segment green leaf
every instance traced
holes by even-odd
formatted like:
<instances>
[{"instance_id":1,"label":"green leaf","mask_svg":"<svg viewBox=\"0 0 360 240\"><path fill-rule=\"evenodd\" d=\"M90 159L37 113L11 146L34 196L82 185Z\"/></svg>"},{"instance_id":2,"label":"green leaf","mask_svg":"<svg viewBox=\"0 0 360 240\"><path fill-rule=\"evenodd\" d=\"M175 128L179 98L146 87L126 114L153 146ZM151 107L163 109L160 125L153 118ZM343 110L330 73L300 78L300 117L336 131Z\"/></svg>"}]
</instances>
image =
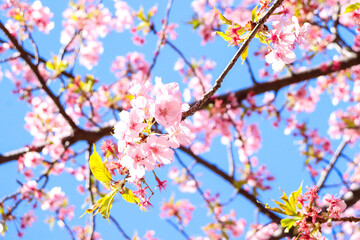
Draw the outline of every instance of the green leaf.
<instances>
[{"instance_id":1,"label":"green leaf","mask_svg":"<svg viewBox=\"0 0 360 240\"><path fill-rule=\"evenodd\" d=\"M102 161L100 155L96 152L96 148L94 143L93 145L93 152L89 160L89 165L92 173L95 177L98 180L106 184L107 183L109 183L112 179L111 175L107 168L106 168L104 163Z\"/></svg>"},{"instance_id":2,"label":"green leaf","mask_svg":"<svg viewBox=\"0 0 360 240\"><path fill-rule=\"evenodd\" d=\"M283 191L283 196L281 198L284 202L285 203L285 207L284 209L286 213L286 215L293 216L295 215L296 217L297 213L296 210L295 205L292 205L289 200L287 196L283 190L282 193Z\"/></svg>"},{"instance_id":3,"label":"green leaf","mask_svg":"<svg viewBox=\"0 0 360 240\"><path fill-rule=\"evenodd\" d=\"M8 229L6 223L4 222L2 223L0 223L2 231L1 230L0 235L4 236Z\"/></svg>"},{"instance_id":4,"label":"green leaf","mask_svg":"<svg viewBox=\"0 0 360 240\"><path fill-rule=\"evenodd\" d=\"M46 67L50 70L55 70L55 67L53 63L49 61L46 62Z\"/></svg>"},{"instance_id":5,"label":"green leaf","mask_svg":"<svg viewBox=\"0 0 360 240\"><path fill-rule=\"evenodd\" d=\"M99 206L100 205L94 204L91 208L87 209L86 210L79 218L83 217L85 214L89 213L89 214L94 212Z\"/></svg>"},{"instance_id":6,"label":"green leaf","mask_svg":"<svg viewBox=\"0 0 360 240\"><path fill-rule=\"evenodd\" d=\"M249 45L248 45L241 54L242 64L243 64L246 59L247 58Z\"/></svg>"},{"instance_id":7,"label":"green leaf","mask_svg":"<svg viewBox=\"0 0 360 240\"><path fill-rule=\"evenodd\" d=\"M233 184L233 185L236 189L240 189L240 188L249 181L245 180L238 180L240 181L235 181Z\"/></svg>"},{"instance_id":8,"label":"green leaf","mask_svg":"<svg viewBox=\"0 0 360 240\"><path fill-rule=\"evenodd\" d=\"M130 203L136 203L138 205L140 202L139 198L133 194L133 193L130 189L126 188L124 188L124 194L123 192L122 196L124 199L126 201Z\"/></svg>"},{"instance_id":9,"label":"green leaf","mask_svg":"<svg viewBox=\"0 0 360 240\"><path fill-rule=\"evenodd\" d=\"M357 127L353 120L349 119L344 117L343 119L342 117L342 121L346 124L346 128L355 128Z\"/></svg>"},{"instance_id":10,"label":"green leaf","mask_svg":"<svg viewBox=\"0 0 360 240\"><path fill-rule=\"evenodd\" d=\"M187 24L191 24L193 28L193 30L197 29L200 25L201 23L198 18L193 18L192 20L187 22Z\"/></svg>"},{"instance_id":11,"label":"green leaf","mask_svg":"<svg viewBox=\"0 0 360 240\"><path fill-rule=\"evenodd\" d=\"M296 206L298 201L298 197L301 195L302 191L302 182L298 190L294 192L291 193L290 198L290 203L292 206Z\"/></svg>"},{"instance_id":12,"label":"green leaf","mask_svg":"<svg viewBox=\"0 0 360 240\"><path fill-rule=\"evenodd\" d=\"M258 5L256 5L256 7L252 10L251 15L251 20L254 22L256 22L258 18L257 13L257 9Z\"/></svg>"},{"instance_id":13,"label":"green leaf","mask_svg":"<svg viewBox=\"0 0 360 240\"><path fill-rule=\"evenodd\" d=\"M103 197L104 198L99 199L97 203L101 204L100 205L98 209L95 214L100 213L104 218L108 220L110 215L110 210L112 206L112 204L114 200L114 198L118 191L118 189L116 189L111 192Z\"/></svg>"},{"instance_id":14,"label":"green leaf","mask_svg":"<svg viewBox=\"0 0 360 240\"><path fill-rule=\"evenodd\" d=\"M110 215L110 209L111 209L114 198L118 191L118 189L114 189L113 191L107 194L98 200L91 208L86 210L83 215L79 216L81 217L85 215L87 213L92 213L96 210L97 211L93 214L95 215L98 213L100 213L104 218L108 220Z\"/></svg>"},{"instance_id":15,"label":"green leaf","mask_svg":"<svg viewBox=\"0 0 360 240\"><path fill-rule=\"evenodd\" d=\"M220 31L216 31L217 34L219 35L226 41L230 40L231 38L227 36L227 35Z\"/></svg>"},{"instance_id":16,"label":"green leaf","mask_svg":"<svg viewBox=\"0 0 360 240\"><path fill-rule=\"evenodd\" d=\"M137 16L143 21L146 22L147 20L145 18L144 11L143 7L140 7L140 9L138 13L137 12Z\"/></svg>"},{"instance_id":17,"label":"green leaf","mask_svg":"<svg viewBox=\"0 0 360 240\"><path fill-rule=\"evenodd\" d=\"M64 60L63 59L60 63L58 68L59 72L64 72L68 66L68 62Z\"/></svg>"},{"instance_id":18,"label":"green leaf","mask_svg":"<svg viewBox=\"0 0 360 240\"><path fill-rule=\"evenodd\" d=\"M356 3L348 5L343 13L343 14L347 13L352 12L360 8L360 3Z\"/></svg>"},{"instance_id":19,"label":"green leaf","mask_svg":"<svg viewBox=\"0 0 360 240\"><path fill-rule=\"evenodd\" d=\"M270 40L266 40L269 39L261 32L257 33L255 36L255 38L258 38L261 43L268 44L270 43Z\"/></svg>"},{"instance_id":20,"label":"green leaf","mask_svg":"<svg viewBox=\"0 0 360 240\"><path fill-rule=\"evenodd\" d=\"M214 8L217 13L218 13L219 17L220 20L223 21L224 24L232 25L232 21L223 16L216 8Z\"/></svg>"},{"instance_id":21,"label":"green leaf","mask_svg":"<svg viewBox=\"0 0 360 240\"><path fill-rule=\"evenodd\" d=\"M265 207L268 209L281 214L285 214L285 211L284 211L279 208L275 207L271 207L267 204L265 204Z\"/></svg>"},{"instance_id":22,"label":"green leaf","mask_svg":"<svg viewBox=\"0 0 360 240\"><path fill-rule=\"evenodd\" d=\"M283 232L288 233L291 228L293 225L297 220L298 219L292 219L284 218L286 219L282 219L281 222L281 226L285 228L285 231Z\"/></svg>"}]
</instances>

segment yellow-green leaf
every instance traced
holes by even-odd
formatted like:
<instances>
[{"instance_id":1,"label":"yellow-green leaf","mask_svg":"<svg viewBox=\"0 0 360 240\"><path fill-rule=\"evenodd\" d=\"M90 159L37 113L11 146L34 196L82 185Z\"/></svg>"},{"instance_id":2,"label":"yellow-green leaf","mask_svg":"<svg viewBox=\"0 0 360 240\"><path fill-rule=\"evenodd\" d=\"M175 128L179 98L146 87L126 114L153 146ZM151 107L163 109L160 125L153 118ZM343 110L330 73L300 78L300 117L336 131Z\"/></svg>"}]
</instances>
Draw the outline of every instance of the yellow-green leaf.
<instances>
[{"instance_id":1,"label":"yellow-green leaf","mask_svg":"<svg viewBox=\"0 0 360 240\"><path fill-rule=\"evenodd\" d=\"M279 208L275 207L271 207L267 204L265 204L265 207L268 209L281 214L285 214L285 211L284 211Z\"/></svg>"},{"instance_id":2,"label":"yellow-green leaf","mask_svg":"<svg viewBox=\"0 0 360 240\"><path fill-rule=\"evenodd\" d=\"M108 220L110 215L110 210L112 206L113 201L115 196L118 191L117 189L116 189L111 192L103 197L104 198L99 199L98 204L100 200L100 205L98 209L95 214L100 213L104 218Z\"/></svg>"},{"instance_id":3,"label":"yellow-green leaf","mask_svg":"<svg viewBox=\"0 0 360 240\"><path fill-rule=\"evenodd\" d=\"M286 208L287 209L284 209L287 215L292 216L297 215L296 208L295 210L295 205L292 205L289 200L287 196L283 190L282 193L283 191L283 196L280 198L284 201Z\"/></svg>"},{"instance_id":4,"label":"yellow-green leaf","mask_svg":"<svg viewBox=\"0 0 360 240\"><path fill-rule=\"evenodd\" d=\"M252 10L251 15L251 20L254 22L256 22L258 18L257 13L257 7L258 5Z\"/></svg>"},{"instance_id":5,"label":"yellow-green leaf","mask_svg":"<svg viewBox=\"0 0 360 240\"><path fill-rule=\"evenodd\" d=\"M193 28L193 30L197 29L201 24L201 23L198 18L194 18L190 21L186 22L187 24L191 24Z\"/></svg>"},{"instance_id":6,"label":"yellow-green leaf","mask_svg":"<svg viewBox=\"0 0 360 240\"><path fill-rule=\"evenodd\" d=\"M96 179L102 182L107 183L111 181L112 179L111 175L107 168L106 168L104 163L102 161L100 155L96 152L95 143L93 146L93 152L91 156L90 155L89 163L92 174L94 175Z\"/></svg>"},{"instance_id":7,"label":"yellow-green leaf","mask_svg":"<svg viewBox=\"0 0 360 240\"><path fill-rule=\"evenodd\" d=\"M292 206L296 206L296 205L298 201L299 200L297 200L300 195L301 195L302 191L302 182L298 190L294 192L291 193L290 198L290 203Z\"/></svg>"},{"instance_id":8,"label":"yellow-green leaf","mask_svg":"<svg viewBox=\"0 0 360 240\"><path fill-rule=\"evenodd\" d=\"M214 8L217 13L218 13L219 17L220 20L224 22L223 23L230 25L232 25L232 21L223 16L216 8Z\"/></svg>"},{"instance_id":9,"label":"yellow-green leaf","mask_svg":"<svg viewBox=\"0 0 360 240\"><path fill-rule=\"evenodd\" d=\"M87 209L86 210L79 218L83 217L83 216L88 213L92 213L100 206L98 204L94 204L91 208Z\"/></svg>"},{"instance_id":10,"label":"yellow-green leaf","mask_svg":"<svg viewBox=\"0 0 360 240\"><path fill-rule=\"evenodd\" d=\"M241 54L242 64L243 64L246 59L247 58L249 45L248 45Z\"/></svg>"},{"instance_id":11,"label":"yellow-green leaf","mask_svg":"<svg viewBox=\"0 0 360 240\"><path fill-rule=\"evenodd\" d=\"M289 232L289 231L293 225L297 220L296 219L292 219L284 218L286 219L282 219L281 222L281 226L285 228L285 232L284 230L285 233Z\"/></svg>"},{"instance_id":12,"label":"yellow-green leaf","mask_svg":"<svg viewBox=\"0 0 360 240\"><path fill-rule=\"evenodd\" d=\"M217 34L219 35L226 41L230 40L231 38L227 36L227 35L220 31L216 31Z\"/></svg>"},{"instance_id":13,"label":"yellow-green leaf","mask_svg":"<svg viewBox=\"0 0 360 240\"><path fill-rule=\"evenodd\" d=\"M0 225L2 225L1 229L3 230L0 232L3 237L8 229L7 226L5 222L2 223L0 223Z\"/></svg>"},{"instance_id":14,"label":"yellow-green leaf","mask_svg":"<svg viewBox=\"0 0 360 240\"><path fill-rule=\"evenodd\" d=\"M134 194L130 189L126 188L124 188L124 193L123 191L122 197L123 197L125 201L132 203L134 203L139 204L140 202L139 198L136 196Z\"/></svg>"},{"instance_id":15,"label":"yellow-green leaf","mask_svg":"<svg viewBox=\"0 0 360 240\"><path fill-rule=\"evenodd\" d=\"M360 8L360 3L353 3L355 4L351 4L347 6L343 14L350 12L352 12Z\"/></svg>"},{"instance_id":16,"label":"yellow-green leaf","mask_svg":"<svg viewBox=\"0 0 360 240\"><path fill-rule=\"evenodd\" d=\"M112 206L113 201L115 196L118 191L118 189L114 189L113 191L107 194L98 200L91 208L86 210L83 215L79 216L81 217L85 215L87 213L93 213L94 215L98 213L100 213L104 218L108 220L110 215L110 210ZM93 212L96 210L96 211L94 214Z\"/></svg>"},{"instance_id":17,"label":"yellow-green leaf","mask_svg":"<svg viewBox=\"0 0 360 240\"><path fill-rule=\"evenodd\" d=\"M46 67L50 70L54 70L55 68L54 64L52 62L48 61L46 63Z\"/></svg>"},{"instance_id":18,"label":"yellow-green leaf","mask_svg":"<svg viewBox=\"0 0 360 240\"><path fill-rule=\"evenodd\" d=\"M138 13L137 12L137 16L143 21L146 22L145 16L144 13L144 9L141 7Z\"/></svg>"}]
</instances>

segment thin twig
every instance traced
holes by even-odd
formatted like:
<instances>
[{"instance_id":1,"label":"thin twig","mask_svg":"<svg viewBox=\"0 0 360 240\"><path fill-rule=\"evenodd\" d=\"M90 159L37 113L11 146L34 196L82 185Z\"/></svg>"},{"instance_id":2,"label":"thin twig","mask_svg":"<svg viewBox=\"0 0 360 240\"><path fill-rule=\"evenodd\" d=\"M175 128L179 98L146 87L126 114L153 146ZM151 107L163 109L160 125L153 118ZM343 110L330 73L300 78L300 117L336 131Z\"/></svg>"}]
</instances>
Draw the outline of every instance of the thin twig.
<instances>
[{"instance_id":1,"label":"thin twig","mask_svg":"<svg viewBox=\"0 0 360 240\"><path fill-rule=\"evenodd\" d=\"M85 157L87 165L87 173L86 180L87 180L86 184L86 188L88 191L92 206L93 205L95 204L95 199L93 194L92 187L91 172L88 159L90 158L91 153L92 143L90 142L88 142L88 150ZM93 237L95 229L95 216L94 214L90 214L90 234L89 232L90 238L88 239L93 239Z\"/></svg>"},{"instance_id":2,"label":"thin twig","mask_svg":"<svg viewBox=\"0 0 360 240\"><path fill-rule=\"evenodd\" d=\"M183 225L179 224L181 225L177 224L174 223L168 219L166 219L166 222L169 224L175 229L180 232L185 239L190 240L190 238L186 232L184 231L183 227L178 227Z\"/></svg>"},{"instance_id":3,"label":"thin twig","mask_svg":"<svg viewBox=\"0 0 360 240\"><path fill-rule=\"evenodd\" d=\"M247 57L245 60L245 64L246 63L250 76L251 80L252 80L253 84L258 84L258 82L256 80L254 73L253 73L251 65L249 60L248 59Z\"/></svg>"},{"instance_id":4,"label":"thin twig","mask_svg":"<svg viewBox=\"0 0 360 240\"><path fill-rule=\"evenodd\" d=\"M332 158L327 166L326 165L325 171L321 176L319 180L316 185L319 190L323 187L326 180L334 166L339 157L344 149L348 142L348 141L343 140L338 147Z\"/></svg>"},{"instance_id":5,"label":"thin twig","mask_svg":"<svg viewBox=\"0 0 360 240\"><path fill-rule=\"evenodd\" d=\"M7 58L0 60L0 64L14 60L18 59L20 56L21 55L17 52L15 53L11 56Z\"/></svg>"},{"instance_id":6,"label":"thin twig","mask_svg":"<svg viewBox=\"0 0 360 240\"><path fill-rule=\"evenodd\" d=\"M114 217L110 215L109 218L115 225L117 229L118 229L125 239L130 240L132 239L125 233L125 232L117 221Z\"/></svg>"},{"instance_id":7,"label":"thin twig","mask_svg":"<svg viewBox=\"0 0 360 240\"><path fill-rule=\"evenodd\" d=\"M149 77L152 70L156 63L158 57L160 53L161 46L162 46L166 38L166 30L168 23L170 12L173 2L173 0L169 0L166 11L165 17L163 20L163 24L160 32L161 34L161 36L158 41L156 51L155 51L153 60L148 72L147 71L146 79ZM153 25L152 27L153 31L155 31Z\"/></svg>"},{"instance_id":8,"label":"thin twig","mask_svg":"<svg viewBox=\"0 0 360 240\"><path fill-rule=\"evenodd\" d=\"M64 225L65 228L69 234L71 239L74 240L76 239L73 232L67 223L64 219L59 218L58 214L56 217L58 221L61 221Z\"/></svg>"},{"instance_id":9,"label":"thin twig","mask_svg":"<svg viewBox=\"0 0 360 240\"><path fill-rule=\"evenodd\" d=\"M235 169L235 164L232 148L232 144L230 141L227 145L228 165L229 163L229 175L232 177L234 177Z\"/></svg>"}]
</instances>

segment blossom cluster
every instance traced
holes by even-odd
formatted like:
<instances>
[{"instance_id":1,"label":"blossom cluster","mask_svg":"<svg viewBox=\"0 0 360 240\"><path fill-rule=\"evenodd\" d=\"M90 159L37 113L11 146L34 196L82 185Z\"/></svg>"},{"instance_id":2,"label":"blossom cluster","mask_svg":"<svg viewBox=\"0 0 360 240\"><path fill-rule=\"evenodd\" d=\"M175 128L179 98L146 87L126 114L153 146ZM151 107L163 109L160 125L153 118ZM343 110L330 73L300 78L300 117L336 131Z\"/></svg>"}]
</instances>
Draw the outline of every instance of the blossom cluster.
<instances>
[{"instance_id":1,"label":"blossom cluster","mask_svg":"<svg viewBox=\"0 0 360 240\"><path fill-rule=\"evenodd\" d=\"M310 29L310 23L305 23L301 26L300 26L297 18L294 15L291 20L284 16L285 20L281 19L273 21L272 25L273 29L269 31L270 36L269 39L272 43L273 47L269 53L265 57L266 62L272 65L273 70L277 72L281 71L284 68L285 64L289 64L294 62L296 58L294 51L295 45L298 44L303 47L306 48L308 44L306 36L307 36Z\"/></svg>"},{"instance_id":2,"label":"blossom cluster","mask_svg":"<svg viewBox=\"0 0 360 240\"><path fill-rule=\"evenodd\" d=\"M186 226L190 221L192 218L192 213L195 208L187 199L183 200L174 201L174 197L173 198L172 196L168 202L164 202L161 207L161 212L160 217L165 218L175 217L179 223Z\"/></svg>"},{"instance_id":3,"label":"blossom cluster","mask_svg":"<svg viewBox=\"0 0 360 240\"><path fill-rule=\"evenodd\" d=\"M308 191L298 197L297 200L301 205L301 212L302 216L301 219L296 221L294 225L297 226L299 234L301 235L301 239L318 239L322 237L321 230L321 226L317 223L324 219L326 220L322 222L330 221L331 223L331 219L334 218L340 219L340 216L346 208L346 205L344 201L335 197L332 195L324 197L323 205L327 206L326 210L327 213L323 212L321 208L317 207L318 202L317 199L319 198L318 193L318 187L314 186L308 189Z\"/></svg>"},{"instance_id":4,"label":"blossom cluster","mask_svg":"<svg viewBox=\"0 0 360 240\"><path fill-rule=\"evenodd\" d=\"M160 78L156 78L154 87L149 81L144 84L134 84L128 91L134 96L130 103L132 107L130 111L122 111L120 114L120 121L114 125L114 136L118 141L118 151L122 154L119 163L129 171L128 181L135 182L144 177L146 171L152 171L159 165L167 164L171 163L174 153L172 148L177 148L181 145L189 145L193 139L187 123L182 121L182 111L188 106L182 103L178 84L174 83L167 84L163 84ZM166 133L154 130L154 126L155 122L163 126Z\"/></svg>"},{"instance_id":5,"label":"blossom cluster","mask_svg":"<svg viewBox=\"0 0 360 240\"><path fill-rule=\"evenodd\" d=\"M18 23L20 22L23 26L32 30L36 26L40 32L49 33L54 27L54 22L50 21L53 16L48 7L44 7L39 0L33 2L31 5L23 1L16 1L6 0L0 7L7 12L8 16L16 21L10 20L5 24L11 29L12 29L11 33L16 35L24 31L18 31L20 26ZM26 35L21 37L27 37Z\"/></svg>"}]
</instances>

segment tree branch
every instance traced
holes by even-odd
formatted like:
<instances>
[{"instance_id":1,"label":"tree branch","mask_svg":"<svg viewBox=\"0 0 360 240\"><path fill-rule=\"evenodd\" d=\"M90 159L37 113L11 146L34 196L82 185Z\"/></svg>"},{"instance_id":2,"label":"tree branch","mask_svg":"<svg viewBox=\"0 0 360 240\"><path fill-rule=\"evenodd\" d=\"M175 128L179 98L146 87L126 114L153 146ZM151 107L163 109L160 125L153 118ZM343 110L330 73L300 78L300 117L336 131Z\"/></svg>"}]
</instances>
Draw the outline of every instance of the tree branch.
<instances>
[{"instance_id":1,"label":"tree branch","mask_svg":"<svg viewBox=\"0 0 360 240\"><path fill-rule=\"evenodd\" d=\"M278 78L271 81L266 82L257 84L247 88L234 92L227 93L208 100L201 108L206 108L207 104L214 103L215 99L217 100L222 100L226 102L229 96L234 94L234 95L238 102L245 100L249 93L253 93L254 95L258 95L270 91L277 91L287 86L298 83L308 80L333 73L355 66L360 65L360 52L356 52L353 56L339 60L339 65L341 66L335 67L333 61L330 61L320 66L306 70L283 77ZM193 103L189 106L193 106L197 103ZM323 66L327 66L326 70L323 70L326 68Z\"/></svg>"},{"instance_id":2,"label":"tree branch","mask_svg":"<svg viewBox=\"0 0 360 240\"><path fill-rule=\"evenodd\" d=\"M326 165L325 171L321 176L319 180L316 185L319 190L320 191L322 187L323 187L326 180L334 166L348 142L343 140L338 147L332 158L327 166Z\"/></svg>"},{"instance_id":3,"label":"tree branch","mask_svg":"<svg viewBox=\"0 0 360 240\"><path fill-rule=\"evenodd\" d=\"M100 128L96 128L92 130L84 130L75 134L70 135L62 139L62 142L65 147L68 147L74 144L79 141L85 141L96 142L102 138L111 135L112 129L113 131L113 126L111 125L107 125ZM28 152L31 151L41 152L43 148L47 145L52 144L48 142L42 144L33 146L29 146L25 147L12 151L8 152L4 154L0 154L0 165L11 161L17 160L19 157Z\"/></svg>"}]
</instances>

